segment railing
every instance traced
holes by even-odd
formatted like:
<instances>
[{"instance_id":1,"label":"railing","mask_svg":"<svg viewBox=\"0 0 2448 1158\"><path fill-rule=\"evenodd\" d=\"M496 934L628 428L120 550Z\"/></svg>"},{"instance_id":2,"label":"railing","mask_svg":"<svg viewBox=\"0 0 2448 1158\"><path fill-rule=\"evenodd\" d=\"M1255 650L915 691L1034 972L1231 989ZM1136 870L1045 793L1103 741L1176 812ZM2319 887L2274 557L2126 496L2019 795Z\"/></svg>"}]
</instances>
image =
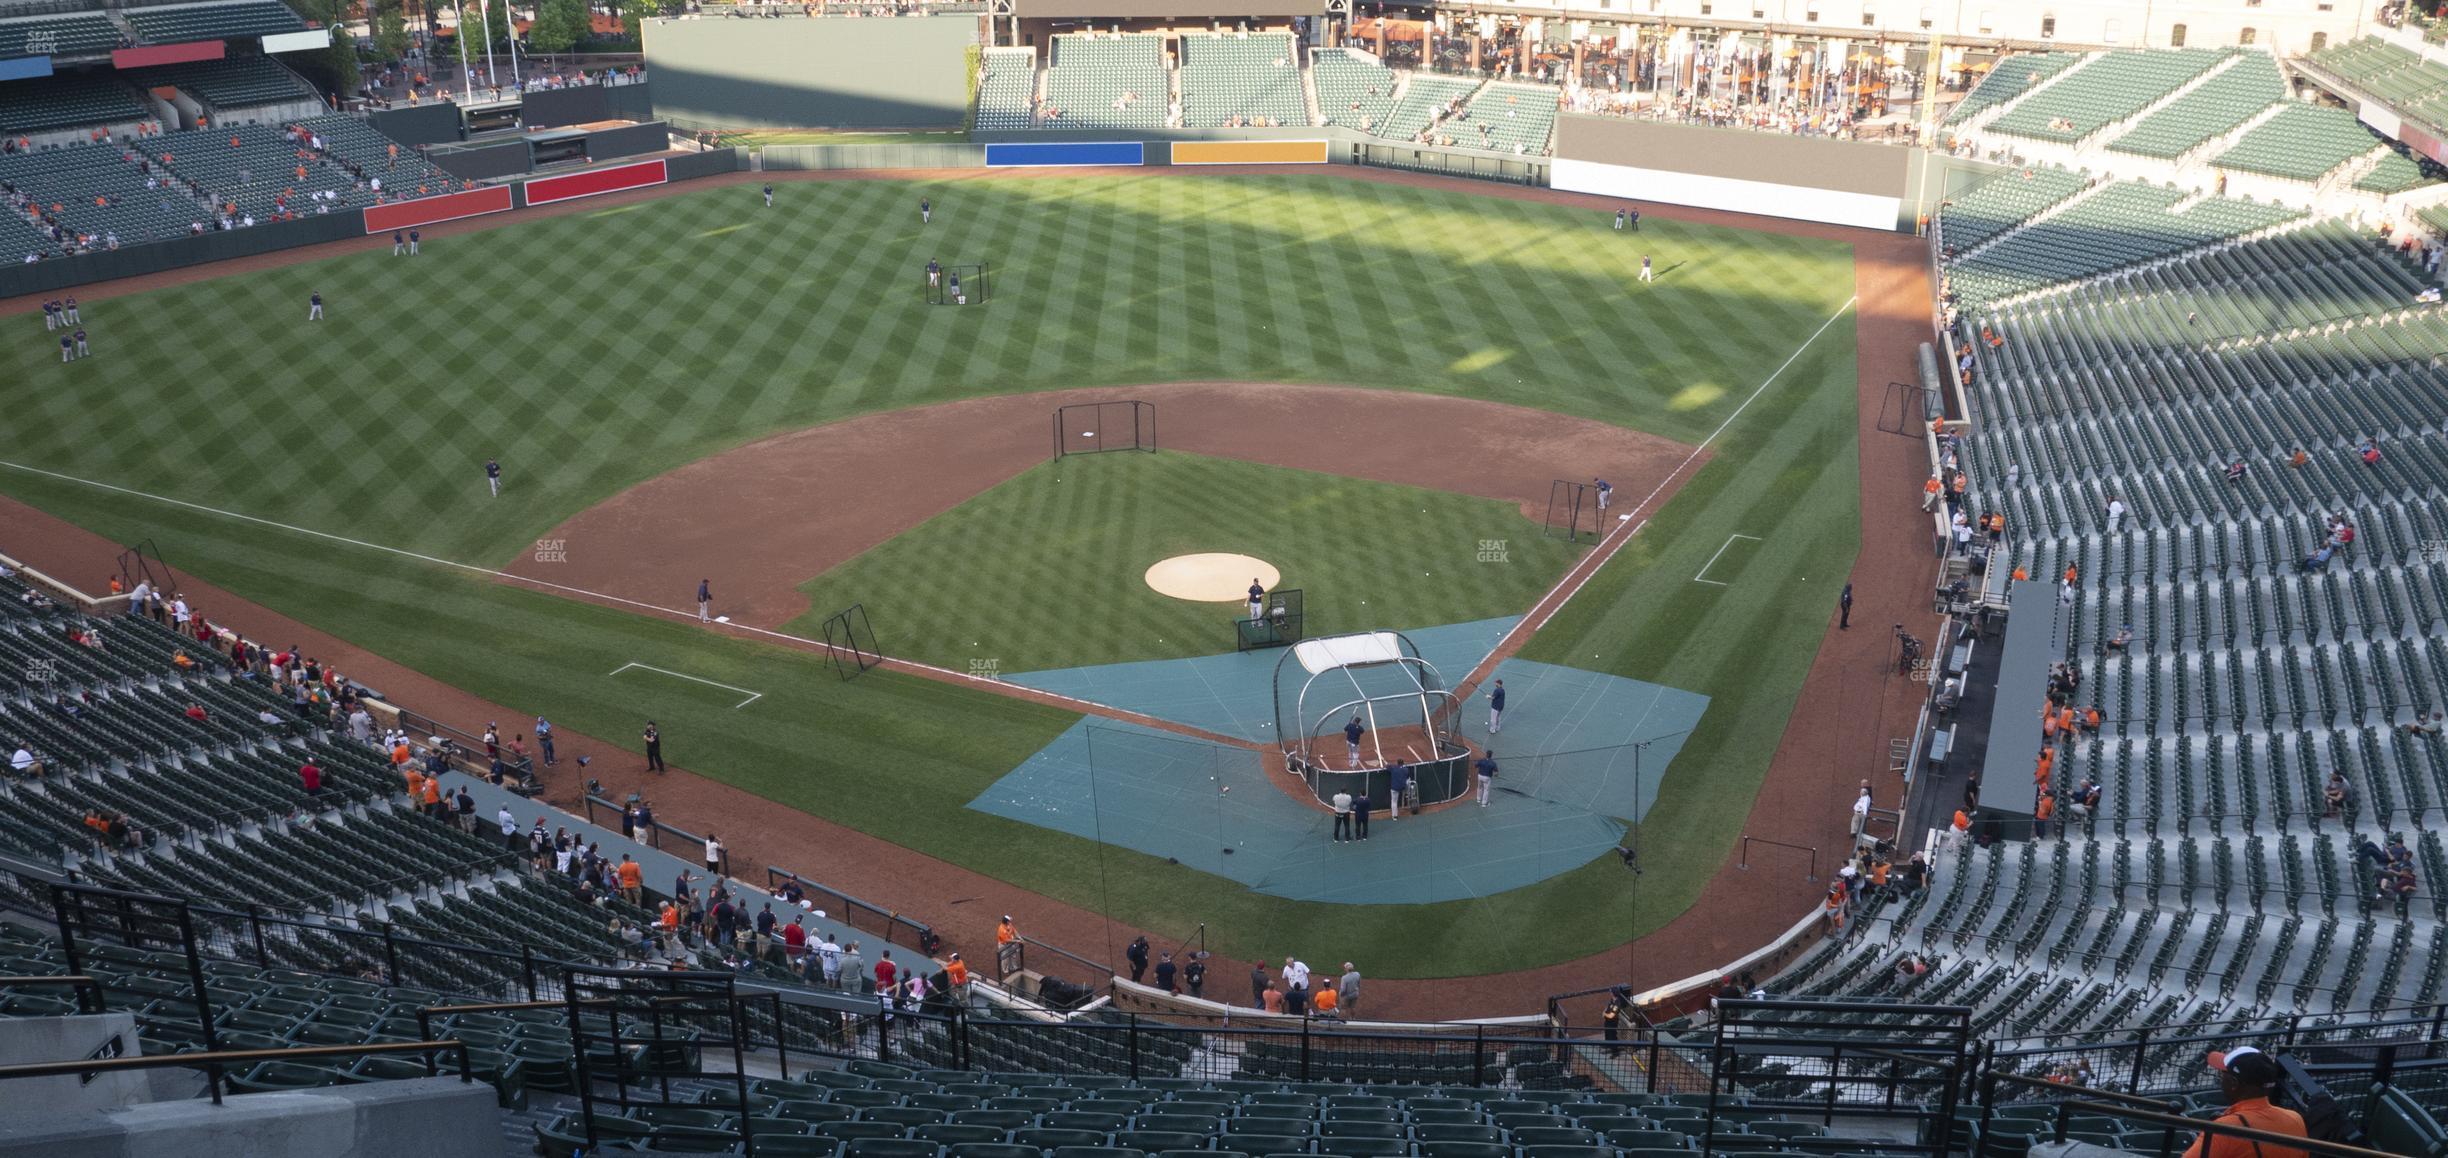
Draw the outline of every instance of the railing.
<instances>
[{"instance_id":1,"label":"railing","mask_svg":"<svg viewBox=\"0 0 2448 1158\"><path fill-rule=\"evenodd\" d=\"M607 999L582 999L574 1001L566 1000L523 1001L451 1004L419 1007L416 1013L420 1038L433 1039L432 1020L435 1016L547 1009L567 1012L572 1008L614 1007L617 1003ZM743 1043L751 1048L768 1043L775 1049L780 1079L790 1079L789 1052L785 1034L777 1032L767 1041L749 1040ZM761 1004L770 1006L773 1026L779 1027L785 1024L785 1005L782 994L777 991L767 991L757 995L765 999ZM747 1003L742 1002L743 1013ZM741 1022L750 1020L743 1016Z\"/></svg>"},{"instance_id":2,"label":"railing","mask_svg":"<svg viewBox=\"0 0 2448 1158\"><path fill-rule=\"evenodd\" d=\"M218 1106L223 1100L224 1069L230 1065L324 1057L348 1057L405 1053L424 1053L429 1077L441 1073L433 1054L445 1050L456 1051L460 1081L470 1084L473 1080L466 1043L455 1039L408 1042L333 1045L90 1059L0 1066L0 1080L72 1075L87 1077L102 1073L163 1068L205 1068L210 1099Z\"/></svg>"},{"instance_id":3,"label":"railing","mask_svg":"<svg viewBox=\"0 0 2448 1158\"><path fill-rule=\"evenodd\" d=\"M2261 1153L2263 1144L2270 1144L2274 1152L2321 1155L2330 1158L2391 1158L2387 1152L2139 1108L2103 1100L2077 1099L2059 1103L2054 1120L2054 1141L2065 1142L2072 1115L2082 1113L2122 1119L2159 1127L2160 1143L2154 1153L2164 1158L2179 1151L2178 1136L2188 1132L2202 1135L2205 1153L2213 1149L2209 1144L2210 1137L2227 1137L2250 1144L2256 1154ZM1981 1151L1986 1152L1989 1144L1984 1136Z\"/></svg>"},{"instance_id":4,"label":"railing","mask_svg":"<svg viewBox=\"0 0 2448 1158\"><path fill-rule=\"evenodd\" d=\"M79 974L54 976L0 976L0 990L15 988L30 988L52 986L70 986L74 988L79 1011L83 1013L100 1013L106 1009L101 984L95 977Z\"/></svg>"},{"instance_id":5,"label":"railing","mask_svg":"<svg viewBox=\"0 0 2448 1158\"><path fill-rule=\"evenodd\" d=\"M843 891L803 877L784 869L768 865L765 870L767 881L766 891L780 896L783 882L797 883L805 894L817 898L830 898L829 914L852 928L864 928L859 921L853 919L854 914L865 917L869 923L881 926L877 931L887 945L900 943L893 938L896 931L907 930L910 944L930 951L939 941L931 926L894 910L862 900Z\"/></svg>"},{"instance_id":6,"label":"railing","mask_svg":"<svg viewBox=\"0 0 2448 1158\"><path fill-rule=\"evenodd\" d=\"M490 764L483 756L484 746L481 735L473 735L456 727L403 707L397 707L400 725L412 735L429 737L439 735L452 741L447 757L458 770L479 778L489 778ZM523 783L533 782L535 769L533 756L521 756L515 759L504 758L502 762L511 777ZM510 755L504 746L504 757Z\"/></svg>"}]
</instances>

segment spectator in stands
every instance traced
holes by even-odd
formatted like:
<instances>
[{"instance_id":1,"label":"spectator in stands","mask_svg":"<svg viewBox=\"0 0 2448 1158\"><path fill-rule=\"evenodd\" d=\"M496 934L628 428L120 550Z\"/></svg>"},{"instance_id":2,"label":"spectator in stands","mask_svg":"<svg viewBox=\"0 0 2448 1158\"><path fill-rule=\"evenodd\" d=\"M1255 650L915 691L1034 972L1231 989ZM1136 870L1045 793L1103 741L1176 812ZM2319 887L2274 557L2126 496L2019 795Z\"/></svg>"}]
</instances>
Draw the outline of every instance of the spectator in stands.
<instances>
[{"instance_id":1,"label":"spectator in stands","mask_svg":"<svg viewBox=\"0 0 2448 1158\"><path fill-rule=\"evenodd\" d=\"M779 918L772 912L770 902L763 902L754 920L755 939L753 943L755 951L753 955L761 958L770 956L771 948L776 938Z\"/></svg>"},{"instance_id":2,"label":"spectator in stands","mask_svg":"<svg viewBox=\"0 0 2448 1158\"><path fill-rule=\"evenodd\" d=\"M299 775L303 790L308 797L319 797L322 790L322 770L310 757L299 765Z\"/></svg>"},{"instance_id":3,"label":"spectator in stands","mask_svg":"<svg viewBox=\"0 0 2448 1158\"><path fill-rule=\"evenodd\" d=\"M871 994L876 988L876 981L867 970L867 955L859 951L857 940L853 940L842 952L842 967L835 972L835 986L859 994Z\"/></svg>"},{"instance_id":4,"label":"spectator in stands","mask_svg":"<svg viewBox=\"0 0 2448 1158\"><path fill-rule=\"evenodd\" d=\"M2034 817L2034 836L2043 840L2050 835L2050 823L2056 809L2058 797L2054 792L2043 792L2036 801Z\"/></svg>"},{"instance_id":5,"label":"spectator in stands","mask_svg":"<svg viewBox=\"0 0 2448 1158\"><path fill-rule=\"evenodd\" d=\"M2378 896L2382 899L2395 899L2402 909L2410 900L2417 889L2418 883L2412 862L2409 860L2401 863L2393 863L2380 874Z\"/></svg>"},{"instance_id":6,"label":"spectator in stands","mask_svg":"<svg viewBox=\"0 0 2448 1158\"><path fill-rule=\"evenodd\" d=\"M1931 970L1931 963L1919 953L1907 953L1897 961L1896 969L1900 986L1908 987Z\"/></svg>"},{"instance_id":7,"label":"spectator in stands","mask_svg":"<svg viewBox=\"0 0 2448 1158\"><path fill-rule=\"evenodd\" d=\"M2212 1120L2218 1124L2248 1128L2300 1138L2308 1136L2303 1119L2297 1112L2271 1104L2268 1088L2280 1081L2281 1070L2274 1060L2253 1046L2242 1046L2209 1055L2208 1064L2217 1073L2220 1091L2230 1104ZM2246 1139L2205 1134L2199 1135L2185 1152L2184 1158L2301 1158L2304 1151L2265 1145Z\"/></svg>"},{"instance_id":8,"label":"spectator in stands","mask_svg":"<svg viewBox=\"0 0 2448 1158\"><path fill-rule=\"evenodd\" d=\"M2322 569L2329 563L2335 554L2336 548L2334 544L2324 542L2302 561L2299 568L2302 572L2310 572Z\"/></svg>"},{"instance_id":9,"label":"spectator in stands","mask_svg":"<svg viewBox=\"0 0 2448 1158\"><path fill-rule=\"evenodd\" d=\"M1905 888L1908 892L1919 893L1932 882L1932 869L1925 851L1917 851L1909 858L1903 871Z\"/></svg>"},{"instance_id":10,"label":"spectator in stands","mask_svg":"<svg viewBox=\"0 0 2448 1158\"><path fill-rule=\"evenodd\" d=\"M2368 436L2359 449L2359 455L2366 466L2376 467L2381 460L2382 454L2376 436Z\"/></svg>"},{"instance_id":11,"label":"spectator in stands","mask_svg":"<svg viewBox=\"0 0 2448 1158\"><path fill-rule=\"evenodd\" d=\"M11 756L11 770L20 777L31 779L38 778L43 774L44 765L33 753L25 742L21 740Z\"/></svg>"},{"instance_id":12,"label":"spectator in stands","mask_svg":"<svg viewBox=\"0 0 2448 1158\"><path fill-rule=\"evenodd\" d=\"M709 874L719 879L727 879L727 851L725 847L713 833L709 832L704 841L704 857Z\"/></svg>"},{"instance_id":13,"label":"spectator in stands","mask_svg":"<svg viewBox=\"0 0 2448 1158\"><path fill-rule=\"evenodd\" d=\"M2290 468L2300 469L2306 466L2309 460L2308 454L2303 448L2297 447L2287 461Z\"/></svg>"},{"instance_id":14,"label":"spectator in stands","mask_svg":"<svg viewBox=\"0 0 2448 1158\"><path fill-rule=\"evenodd\" d=\"M2127 650L2134 636L2134 627L2129 623L2121 625L2115 634L2110 637L2104 644L2105 650L2113 652L2122 652Z\"/></svg>"},{"instance_id":15,"label":"spectator in stands","mask_svg":"<svg viewBox=\"0 0 2448 1158\"><path fill-rule=\"evenodd\" d=\"M640 904L642 895L642 867L630 856L624 853L616 870L618 883L623 899L631 905Z\"/></svg>"},{"instance_id":16,"label":"spectator in stands","mask_svg":"<svg viewBox=\"0 0 2448 1158\"><path fill-rule=\"evenodd\" d=\"M514 813L505 803L499 809L497 815L498 830L506 846L514 850L520 845L521 839Z\"/></svg>"},{"instance_id":17,"label":"spectator in stands","mask_svg":"<svg viewBox=\"0 0 2448 1158\"><path fill-rule=\"evenodd\" d=\"M2240 458L2231 462L2225 469L2225 480L2232 484L2241 482L2247 473L2247 464Z\"/></svg>"},{"instance_id":18,"label":"spectator in stands","mask_svg":"<svg viewBox=\"0 0 2448 1158\"><path fill-rule=\"evenodd\" d=\"M2448 725L2448 714L2435 710L2426 716L2418 713L2413 721L2400 726L2401 730L2410 734L2436 737L2443 734L2444 725Z\"/></svg>"}]
</instances>

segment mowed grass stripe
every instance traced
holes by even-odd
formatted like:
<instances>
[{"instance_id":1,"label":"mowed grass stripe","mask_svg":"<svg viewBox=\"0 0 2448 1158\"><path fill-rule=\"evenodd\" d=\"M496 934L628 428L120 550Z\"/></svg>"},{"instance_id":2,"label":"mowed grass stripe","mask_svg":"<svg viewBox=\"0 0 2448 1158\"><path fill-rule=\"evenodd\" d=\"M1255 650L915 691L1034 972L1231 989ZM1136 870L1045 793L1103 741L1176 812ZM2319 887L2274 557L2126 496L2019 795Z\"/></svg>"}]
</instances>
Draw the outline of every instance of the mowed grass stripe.
<instances>
[{"instance_id":1,"label":"mowed grass stripe","mask_svg":"<svg viewBox=\"0 0 2448 1158\"><path fill-rule=\"evenodd\" d=\"M862 602L894 654L964 669L971 658L996 658L1007 672L1230 651L1235 603L1191 603L1156 594L1144 584L1145 569L1173 555L1214 552L1252 554L1280 568L1281 584L1305 590L1312 634L1379 628L1410 628L1496 617L1525 609L1570 564L1575 548L1545 536L1510 503L1173 452L1100 454L1044 464L805 585L812 613L790 628L805 633L821 630L821 618L853 602ZM1481 562L1482 541L1502 542L1503 560Z\"/></svg>"},{"instance_id":2,"label":"mowed grass stripe","mask_svg":"<svg viewBox=\"0 0 2448 1158\"><path fill-rule=\"evenodd\" d=\"M414 262L377 252L173 289L90 307L100 357L63 368L36 335L0 345L0 398L21 421L0 428L0 457L446 555L500 562L577 509L716 449L815 421L984 393L1194 377L1278 377L1465 395L1586 415L1694 442L1715 427L1842 302L1851 282L1845 247L1652 220L1637 238L1613 236L1605 215L1304 175L795 185L770 213L746 190L711 190L436 242ZM1545 634L1530 655L1690 687L1714 704L1666 778L1637 909L1610 861L1484 901L1422 907L1301 905L1253 895L1176 866L967 811L963 804L1070 723L1072 717L952 687L873 676L845 685L803 657L338 546L10 473L6 489L127 542L151 536L177 566L491 699L603 737L633 736L652 692L595 675L636 660L768 691L774 711L660 714L681 763L773 799L1134 924L1163 929L1207 921L1219 952L1367 955L1381 975L1447 975L1522 968L1600 950L1674 916L1719 863L1757 788L1856 540L1850 327L1836 326L1725 433L1717 457ZM932 586L911 592L914 617L979 616L999 633L1074 634L1029 612L1042 594L1139 580L1117 551L1092 564L995 538L910 547ZM1403 510L1339 492L1339 480L1306 489L1340 504L1262 527L1268 553L1328 552L1370 582L1371 615L1419 623L1527 605L1505 573L1442 560L1483 535L1465 526L1399 543L1442 581L1422 606L1332 536L1345 519L1401 530ZM943 239L914 225L918 191L930 190L967 259L996 263L996 302L967 313L915 304L915 271ZM1230 534L1241 512L1203 492L1152 485L1116 505L1067 495L1028 518L1131 522L1189 504L1172 522ZM1173 641L1178 612L1117 598L1104 626L1077 629L1078 647ZM1688 582L1732 529L1764 537L1724 590ZM1123 288L1153 312L1109 343L1106 294ZM1655 287L1634 288L1640 252L1691 262ZM1197 609L1184 630L1223 646L1228 609ZM480 466L499 452L511 483L499 502L484 498ZM329 322L302 321L311 289L333 303ZM1083 273L1089 249L1130 269ZM1493 365L1459 362L1471 350L1510 350ZM1517 570L1535 532L1508 537Z\"/></svg>"}]
</instances>

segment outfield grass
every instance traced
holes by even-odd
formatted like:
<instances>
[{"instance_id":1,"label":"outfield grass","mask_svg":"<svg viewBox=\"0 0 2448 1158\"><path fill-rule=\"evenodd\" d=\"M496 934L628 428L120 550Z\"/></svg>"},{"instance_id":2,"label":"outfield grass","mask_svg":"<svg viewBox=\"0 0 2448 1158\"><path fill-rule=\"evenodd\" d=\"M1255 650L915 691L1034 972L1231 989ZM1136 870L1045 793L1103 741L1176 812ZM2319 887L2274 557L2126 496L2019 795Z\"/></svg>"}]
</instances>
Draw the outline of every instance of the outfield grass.
<instances>
[{"instance_id":1,"label":"outfield grass","mask_svg":"<svg viewBox=\"0 0 2448 1158\"><path fill-rule=\"evenodd\" d=\"M1231 651L1239 603L1193 603L1158 594L1143 580L1147 567L1174 555L1213 551L1256 555L1279 568L1282 586L1303 589L1311 636L1376 627L1423 627L1520 613L1561 574L1576 552L1505 502L1171 451L1074 457L1039 466L802 586L815 609L862 603L873 620L890 628L892 654L967 670L970 660L994 660L1006 673ZM817 637L830 610L803 615L785 630ZM1476 558L1482 540L1506 541L1502 564Z\"/></svg>"},{"instance_id":2,"label":"outfield grass","mask_svg":"<svg viewBox=\"0 0 2448 1158\"><path fill-rule=\"evenodd\" d=\"M792 183L769 213L749 188L696 193L442 240L416 260L376 252L86 305L98 356L61 367L34 334L0 349L0 459L450 558L497 564L577 510L645 477L781 428L989 392L1195 378L1341 382L1483 397L1600 418L1695 443L1718 426L1846 300L1852 276L1845 246L1651 220L1640 236L1615 236L1600 213L1324 177ZM1530 655L1702 691L1714 703L1664 781L1642 890L1606 860L1502 897L1417 908L1303 905L1260 896L1158 861L960 807L1072 721L1063 713L921 681L874 675L846 685L805 657L122 494L0 469L0 488L123 541L152 537L175 566L498 702L603 737L634 736L640 714L658 713L673 760L743 788L1038 891L1160 931L1208 922L1216 949L1242 956L1364 954L1378 976L1438 976L1527 967L1614 946L1686 908L1748 809L1857 540L1852 331L1841 322L1812 343L1717 443L1717 458L1535 644ZM996 263L994 308L946 312L917 305L917 271L928 256ZM607 673L630 661L764 691L744 712ZM1689 580L1732 531L1766 544L1713 588ZM497 453L511 487L488 501L479 467ZM1669 272L1653 287L1632 285L1643 251ZM328 322L303 322L306 294L331 303ZM934 198L936 227L920 232L913 205Z\"/></svg>"}]
</instances>

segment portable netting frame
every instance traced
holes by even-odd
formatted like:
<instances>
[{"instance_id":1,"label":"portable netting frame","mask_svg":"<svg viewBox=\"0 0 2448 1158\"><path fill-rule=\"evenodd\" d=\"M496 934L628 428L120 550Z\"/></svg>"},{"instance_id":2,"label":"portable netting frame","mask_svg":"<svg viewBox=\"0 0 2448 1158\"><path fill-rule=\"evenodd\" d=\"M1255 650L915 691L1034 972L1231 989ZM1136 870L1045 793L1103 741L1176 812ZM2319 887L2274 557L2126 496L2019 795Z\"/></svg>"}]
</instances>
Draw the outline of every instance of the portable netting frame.
<instances>
[{"instance_id":1,"label":"portable netting frame","mask_svg":"<svg viewBox=\"0 0 2448 1158\"><path fill-rule=\"evenodd\" d=\"M1244 617L1235 619L1236 651L1295 644L1304 638L1304 602L1302 589L1280 589L1267 592L1262 601L1260 617Z\"/></svg>"},{"instance_id":2,"label":"portable netting frame","mask_svg":"<svg viewBox=\"0 0 2448 1158\"><path fill-rule=\"evenodd\" d=\"M943 266L941 281L929 281L922 275L926 301L931 305L983 305L990 296L988 267L986 263ZM965 301L954 296L953 289L957 284Z\"/></svg>"},{"instance_id":3,"label":"portable netting frame","mask_svg":"<svg viewBox=\"0 0 2448 1158\"><path fill-rule=\"evenodd\" d=\"M1594 484L1555 479L1551 484L1545 520L1545 532L1552 537L1562 537L1576 542L1585 537L1596 539L1602 532L1597 496Z\"/></svg>"},{"instance_id":4,"label":"portable netting frame","mask_svg":"<svg viewBox=\"0 0 2448 1158\"><path fill-rule=\"evenodd\" d=\"M1278 660L1272 679L1274 726L1288 771L1301 778L1322 803L1341 791L1391 808L1388 768L1397 761L1411 767L1419 805L1437 804L1462 794L1472 753L1452 729L1462 704L1411 640L1397 631L1374 631L1299 641ZM1351 767L1340 730L1356 715L1365 729L1359 766ZM1321 741L1338 758L1329 760L1318 751Z\"/></svg>"},{"instance_id":5,"label":"portable netting frame","mask_svg":"<svg viewBox=\"0 0 2448 1158\"><path fill-rule=\"evenodd\" d=\"M883 658L862 603L854 605L828 618L822 628L828 656L840 678L846 681L881 663Z\"/></svg>"},{"instance_id":6,"label":"portable netting frame","mask_svg":"<svg viewBox=\"0 0 2448 1158\"><path fill-rule=\"evenodd\" d=\"M1052 416L1054 458L1115 451L1155 451L1157 447L1155 406L1136 399L1061 405Z\"/></svg>"}]
</instances>

